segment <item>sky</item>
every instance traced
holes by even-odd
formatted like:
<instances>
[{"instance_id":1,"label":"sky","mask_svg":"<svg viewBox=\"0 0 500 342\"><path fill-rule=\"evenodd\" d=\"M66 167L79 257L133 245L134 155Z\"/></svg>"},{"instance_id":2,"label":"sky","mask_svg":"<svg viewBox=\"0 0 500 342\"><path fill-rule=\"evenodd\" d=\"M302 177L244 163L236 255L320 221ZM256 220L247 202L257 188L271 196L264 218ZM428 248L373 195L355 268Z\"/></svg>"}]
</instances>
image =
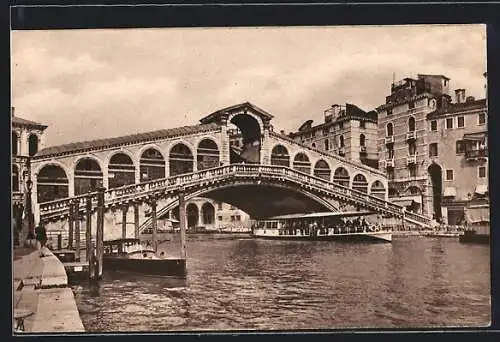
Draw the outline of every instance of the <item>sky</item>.
<instances>
[{"instance_id":1,"label":"sky","mask_svg":"<svg viewBox=\"0 0 500 342\"><path fill-rule=\"evenodd\" d=\"M191 28L11 31L11 94L16 116L46 124L46 146L138 133L199 123L199 119L221 108L248 101L274 115L272 123L276 130L295 131L306 120L313 119L316 125L323 120L323 111L333 104L352 103L367 111L372 110L384 103L395 75L395 81L420 74L443 74L451 79L451 96L456 88L466 88L467 96L484 97L486 62L486 27L482 25L424 25L420 26L365 26L319 27Z\"/></svg>"}]
</instances>

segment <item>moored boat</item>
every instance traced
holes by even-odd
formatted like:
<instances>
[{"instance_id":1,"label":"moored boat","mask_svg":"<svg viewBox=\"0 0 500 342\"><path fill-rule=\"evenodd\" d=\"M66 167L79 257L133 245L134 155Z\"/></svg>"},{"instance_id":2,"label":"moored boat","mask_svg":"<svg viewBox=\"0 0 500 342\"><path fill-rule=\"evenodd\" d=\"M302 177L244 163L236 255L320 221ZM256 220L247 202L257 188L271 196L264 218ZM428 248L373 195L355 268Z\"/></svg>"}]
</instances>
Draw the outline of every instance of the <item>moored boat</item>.
<instances>
[{"instance_id":1,"label":"moored boat","mask_svg":"<svg viewBox=\"0 0 500 342\"><path fill-rule=\"evenodd\" d=\"M370 212L355 212L330 212L303 214L293 214L273 217L258 221L256 225L252 228L252 236L256 238L283 240L326 240L349 241L359 241L392 242L392 230L383 229L366 221L364 217L375 213ZM356 217L353 221L348 219Z\"/></svg>"},{"instance_id":2,"label":"moored boat","mask_svg":"<svg viewBox=\"0 0 500 342\"><path fill-rule=\"evenodd\" d=\"M104 241L103 266L105 270L121 271L137 273L154 276L161 276L186 277L186 259L172 258L162 256L158 256L154 249L142 247L139 239L131 238L114 240Z\"/></svg>"}]
</instances>

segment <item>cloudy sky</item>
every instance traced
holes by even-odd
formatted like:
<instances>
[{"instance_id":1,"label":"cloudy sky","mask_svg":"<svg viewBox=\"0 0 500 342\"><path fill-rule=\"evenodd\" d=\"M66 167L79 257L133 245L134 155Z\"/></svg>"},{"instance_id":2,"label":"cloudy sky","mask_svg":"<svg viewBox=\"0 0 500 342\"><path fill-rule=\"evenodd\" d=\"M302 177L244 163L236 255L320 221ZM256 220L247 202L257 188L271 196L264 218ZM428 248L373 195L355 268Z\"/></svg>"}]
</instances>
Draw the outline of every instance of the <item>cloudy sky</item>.
<instances>
[{"instance_id":1,"label":"cloudy sky","mask_svg":"<svg viewBox=\"0 0 500 342\"><path fill-rule=\"evenodd\" d=\"M13 31L11 37L12 105L16 107L16 115L49 125L47 132L47 146L91 139L116 136L198 123L200 118L218 109L248 100L274 115L275 130L295 131L306 119L322 120L323 110L335 103L353 103L368 111L385 102L394 73L397 80L423 73L443 74L451 78L451 89L466 88L468 95L484 98L484 80L482 75L486 70L486 28L481 25L455 26L329 27L285 28L136 29L98 30Z\"/></svg>"}]
</instances>

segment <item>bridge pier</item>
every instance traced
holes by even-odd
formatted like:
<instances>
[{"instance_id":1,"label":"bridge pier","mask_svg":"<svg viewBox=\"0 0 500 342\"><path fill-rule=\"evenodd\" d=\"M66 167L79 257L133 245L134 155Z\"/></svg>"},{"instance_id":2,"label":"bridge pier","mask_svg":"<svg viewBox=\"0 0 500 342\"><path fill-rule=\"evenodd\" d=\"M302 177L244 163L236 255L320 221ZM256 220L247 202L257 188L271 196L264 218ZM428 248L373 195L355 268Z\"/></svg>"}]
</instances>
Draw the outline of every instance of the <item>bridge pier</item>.
<instances>
[{"instance_id":1,"label":"bridge pier","mask_svg":"<svg viewBox=\"0 0 500 342\"><path fill-rule=\"evenodd\" d=\"M99 279L102 277L103 265L103 241L104 235L103 237L104 229L104 194L105 188L99 186L98 190L97 220L96 245L96 255L97 261L96 278Z\"/></svg>"},{"instance_id":2,"label":"bridge pier","mask_svg":"<svg viewBox=\"0 0 500 342\"><path fill-rule=\"evenodd\" d=\"M180 255L181 259L186 259L186 227L187 223L186 216L186 205L185 201L184 192L180 191L178 196L179 200L179 213L180 235Z\"/></svg>"},{"instance_id":3,"label":"bridge pier","mask_svg":"<svg viewBox=\"0 0 500 342\"><path fill-rule=\"evenodd\" d=\"M75 228L75 239L76 255L75 257L76 261L80 261L80 226L79 203L79 199L75 199L73 205L74 216Z\"/></svg>"},{"instance_id":4,"label":"bridge pier","mask_svg":"<svg viewBox=\"0 0 500 342\"><path fill-rule=\"evenodd\" d=\"M69 205L68 224L68 249L72 249L73 247L74 227L74 202L72 201L70 201Z\"/></svg>"}]
</instances>

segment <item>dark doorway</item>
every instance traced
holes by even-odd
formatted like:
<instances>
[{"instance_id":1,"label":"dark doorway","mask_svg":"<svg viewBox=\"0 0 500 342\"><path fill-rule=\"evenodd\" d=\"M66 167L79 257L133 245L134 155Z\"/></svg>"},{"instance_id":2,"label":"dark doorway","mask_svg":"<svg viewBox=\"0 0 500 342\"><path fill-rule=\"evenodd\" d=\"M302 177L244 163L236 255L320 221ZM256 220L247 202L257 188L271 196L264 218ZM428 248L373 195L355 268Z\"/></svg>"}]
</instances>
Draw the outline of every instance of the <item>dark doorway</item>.
<instances>
[{"instance_id":1,"label":"dark doorway","mask_svg":"<svg viewBox=\"0 0 500 342\"><path fill-rule=\"evenodd\" d=\"M237 127L238 135L230 137L231 140L238 139L242 139L242 145L231 157L231 163L237 163L241 162L250 163L260 163L261 133L259 122L253 117L247 114L238 114L231 119L231 124Z\"/></svg>"},{"instance_id":2,"label":"dark doorway","mask_svg":"<svg viewBox=\"0 0 500 342\"><path fill-rule=\"evenodd\" d=\"M434 163L429 166L428 170L431 180L432 187L433 205L434 218L439 221L441 220L442 216L441 210L442 184L442 168Z\"/></svg>"}]
</instances>

